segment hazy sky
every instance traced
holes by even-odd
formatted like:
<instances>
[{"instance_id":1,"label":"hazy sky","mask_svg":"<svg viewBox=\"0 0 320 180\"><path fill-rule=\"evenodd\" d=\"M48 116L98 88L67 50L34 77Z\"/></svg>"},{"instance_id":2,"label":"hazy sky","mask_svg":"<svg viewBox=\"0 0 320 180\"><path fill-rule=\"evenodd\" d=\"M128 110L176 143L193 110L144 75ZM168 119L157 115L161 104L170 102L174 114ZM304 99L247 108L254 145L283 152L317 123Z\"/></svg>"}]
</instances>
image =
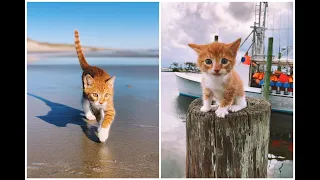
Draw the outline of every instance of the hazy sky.
<instances>
[{"instance_id":1,"label":"hazy sky","mask_svg":"<svg viewBox=\"0 0 320 180\"><path fill-rule=\"evenodd\" d=\"M161 5L161 48L162 66L167 67L173 62L177 62L196 61L197 54L192 49L188 47L187 43L195 43L202 44L214 42L214 35L219 35L219 41L228 43L232 42L241 37L243 42L252 30L249 26L253 26L255 9L255 2L223 2L195 3L185 2L173 3L163 2ZM267 37L274 36L274 52L279 50L279 38L280 40L281 46L293 45L293 3L291 2L282 3L274 2L269 2L269 7L267 13L266 27L274 30L266 31L266 42L267 44ZM249 47L252 41L252 35L245 43L239 51L237 60L240 60L240 58ZM287 28L285 29L279 30L279 28Z\"/></svg>"},{"instance_id":2,"label":"hazy sky","mask_svg":"<svg viewBox=\"0 0 320 180\"><path fill-rule=\"evenodd\" d=\"M50 3L48 2L29 2L27 5L27 36L32 39L39 41L58 43L73 43L74 39L73 35L74 29L78 29L80 33L80 38L83 45L88 45L104 47L132 49L143 48L158 48L159 44L159 6L157 2L147 3L120 3L102 2L98 3L78 2L73 3L57 2Z\"/></svg>"}]
</instances>

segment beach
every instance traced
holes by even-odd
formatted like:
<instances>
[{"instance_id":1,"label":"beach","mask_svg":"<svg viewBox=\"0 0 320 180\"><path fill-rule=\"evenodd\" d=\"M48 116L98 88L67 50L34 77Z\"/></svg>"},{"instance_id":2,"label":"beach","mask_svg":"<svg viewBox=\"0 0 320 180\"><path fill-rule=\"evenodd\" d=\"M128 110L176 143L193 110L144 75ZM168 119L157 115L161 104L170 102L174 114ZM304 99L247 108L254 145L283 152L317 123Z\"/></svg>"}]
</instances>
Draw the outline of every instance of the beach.
<instances>
[{"instance_id":1,"label":"beach","mask_svg":"<svg viewBox=\"0 0 320 180\"><path fill-rule=\"evenodd\" d=\"M106 70L111 76L116 75L114 101L117 114L111 128L109 137L106 143L99 142L96 134L97 122L89 122L84 118L81 103L82 90L81 77L82 71L76 58L57 59L53 58L47 60L39 60L27 66L27 178L95 178L99 177L106 178L159 178L159 84L158 65L154 63L143 65L146 60L137 65L126 65L108 64L108 58L104 61L100 60L88 59L89 64L97 65ZM113 62L117 62L122 59L113 59ZM158 60L153 58L152 63ZM130 62L135 60L126 60Z\"/></svg>"}]
</instances>

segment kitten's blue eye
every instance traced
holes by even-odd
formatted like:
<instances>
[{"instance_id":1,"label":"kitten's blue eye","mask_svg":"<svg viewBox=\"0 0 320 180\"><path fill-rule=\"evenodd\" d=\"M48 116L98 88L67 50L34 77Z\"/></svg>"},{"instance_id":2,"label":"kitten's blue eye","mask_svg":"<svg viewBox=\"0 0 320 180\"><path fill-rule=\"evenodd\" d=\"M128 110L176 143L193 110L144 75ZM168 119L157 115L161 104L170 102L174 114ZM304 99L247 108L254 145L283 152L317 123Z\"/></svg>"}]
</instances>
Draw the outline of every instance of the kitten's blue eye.
<instances>
[{"instance_id":1,"label":"kitten's blue eye","mask_svg":"<svg viewBox=\"0 0 320 180\"><path fill-rule=\"evenodd\" d=\"M222 59L221 60L222 65L223 64L227 64L228 62L228 60L224 58Z\"/></svg>"},{"instance_id":2,"label":"kitten's blue eye","mask_svg":"<svg viewBox=\"0 0 320 180\"><path fill-rule=\"evenodd\" d=\"M206 59L205 62L207 64L212 64L212 60L210 59Z\"/></svg>"}]
</instances>

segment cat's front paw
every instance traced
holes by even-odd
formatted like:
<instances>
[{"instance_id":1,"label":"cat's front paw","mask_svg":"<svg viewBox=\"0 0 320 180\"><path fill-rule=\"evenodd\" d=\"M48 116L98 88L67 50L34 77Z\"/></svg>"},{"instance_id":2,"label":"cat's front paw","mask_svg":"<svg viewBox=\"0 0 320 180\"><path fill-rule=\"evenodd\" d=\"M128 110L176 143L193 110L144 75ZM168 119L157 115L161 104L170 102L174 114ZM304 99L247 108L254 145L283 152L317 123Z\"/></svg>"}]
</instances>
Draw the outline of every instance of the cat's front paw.
<instances>
[{"instance_id":1,"label":"cat's front paw","mask_svg":"<svg viewBox=\"0 0 320 180\"><path fill-rule=\"evenodd\" d=\"M95 116L91 114L87 114L86 117L88 120L92 120L92 121L96 120L96 117Z\"/></svg>"},{"instance_id":2,"label":"cat's front paw","mask_svg":"<svg viewBox=\"0 0 320 180\"><path fill-rule=\"evenodd\" d=\"M209 112L211 110L211 106L202 106L200 109L201 112Z\"/></svg>"},{"instance_id":3,"label":"cat's front paw","mask_svg":"<svg viewBox=\"0 0 320 180\"><path fill-rule=\"evenodd\" d=\"M104 142L108 139L109 133L110 128L99 128L98 131L98 137L101 142Z\"/></svg>"},{"instance_id":4,"label":"cat's front paw","mask_svg":"<svg viewBox=\"0 0 320 180\"><path fill-rule=\"evenodd\" d=\"M223 107L218 107L218 108L215 112L218 117L224 118L226 114L227 116L228 112L229 114L228 109L227 107L221 108Z\"/></svg>"}]
</instances>

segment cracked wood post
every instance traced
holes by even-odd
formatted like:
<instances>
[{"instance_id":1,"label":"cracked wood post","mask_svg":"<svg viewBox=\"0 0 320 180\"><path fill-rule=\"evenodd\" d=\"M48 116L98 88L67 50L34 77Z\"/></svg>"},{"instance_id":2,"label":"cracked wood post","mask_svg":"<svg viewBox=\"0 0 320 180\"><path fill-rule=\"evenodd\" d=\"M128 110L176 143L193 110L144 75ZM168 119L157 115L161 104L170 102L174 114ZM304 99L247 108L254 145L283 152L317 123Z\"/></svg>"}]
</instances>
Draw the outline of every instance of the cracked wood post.
<instances>
[{"instance_id":1,"label":"cracked wood post","mask_svg":"<svg viewBox=\"0 0 320 180\"><path fill-rule=\"evenodd\" d=\"M218 118L213 110L207 113L201 112L202 100L199 98L193 101L189 106L187 114L186 126L187 140L186 173L186 178L207 178L211 177L218 178L267 178L268 152L269 138L269 127L271 111L271 105L267 100L246 97L248 106L244 109L234 113L230 113L224 118Z\"/></svg>"}]
</instances>

